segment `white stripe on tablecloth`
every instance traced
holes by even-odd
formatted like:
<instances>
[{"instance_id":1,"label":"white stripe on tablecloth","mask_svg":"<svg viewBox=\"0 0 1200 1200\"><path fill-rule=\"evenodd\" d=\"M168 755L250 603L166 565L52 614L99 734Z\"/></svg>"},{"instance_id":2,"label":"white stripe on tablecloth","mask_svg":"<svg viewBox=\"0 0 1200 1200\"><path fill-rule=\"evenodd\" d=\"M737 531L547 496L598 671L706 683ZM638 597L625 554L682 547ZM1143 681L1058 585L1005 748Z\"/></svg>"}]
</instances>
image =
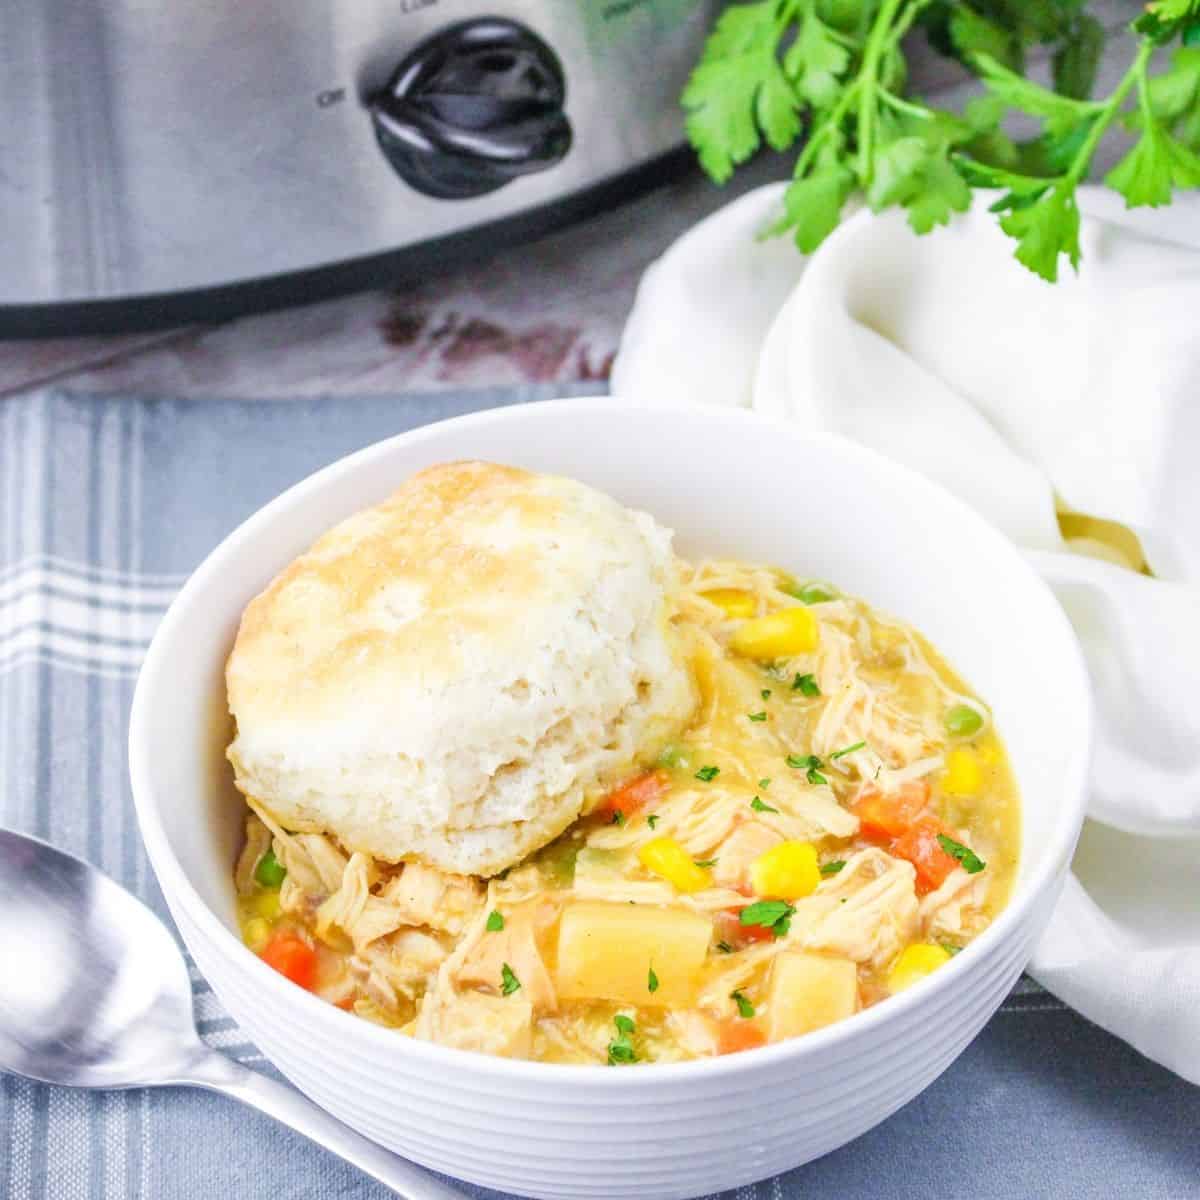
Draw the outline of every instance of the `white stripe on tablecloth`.
<instances>
[{"instance_id":1,"label":"white stripe on tablecloth","mask_svg":"<svg viewBox=\"0 0 1200 1200\"><path fill-rule=\"evenodd\" d=\"M67 566L82 567L82 564L66 564L59 558L50 563L45 556L30 556L0 576L0 605L10 602L26 591L45 591L82 602L119 608L125 607L162 608L168 604L184 580L181 576L166 583L151 583L134 574L124 579L92 579L79 571L73 572Z\"/></svg>"},{"instance_id":2,"label":"white stripe on tablecloth","mask_svg":"<svg viewBox=\"0 0 1200 1200\"><path fill-rule=\"evenodd\" d=\"M149 590L160 588L171 590L177 589L188 577L183 573L165 573L135 572L129 569L92 562L81 562L61 556L45 553L35 553L7 563L0 570L0 585L6 584L11 577L33 565L84 581L133 587ZM16 438L14 434L8 441L13 451L8 463L10 469L17 456ZM114 493L117 489L117 482L114 477ZM16 520L9 523L15 528ZM10 486L9 493L10 502L12 490Z\"/></svg>"},{"instance_id":3,"label":"white stripe on tablecloth","mask_svg":"<svg viewBox=\"0 0 1200 1200\"><path fill-rule=\"evenodd\" d=\"M64 1148L47 1154L46 1167L45 1195L52 1200L86 1200L88 1191L88 1144L82 1132L87 1126L90 1103L88 1093L73 1089L56 1087L49 1089L49 1105L47 1129L68 1135L59 1139L57 1144ZM81 1136L70 1136L72 1131L77 1131Z\"/></svg>"}]
</instances>

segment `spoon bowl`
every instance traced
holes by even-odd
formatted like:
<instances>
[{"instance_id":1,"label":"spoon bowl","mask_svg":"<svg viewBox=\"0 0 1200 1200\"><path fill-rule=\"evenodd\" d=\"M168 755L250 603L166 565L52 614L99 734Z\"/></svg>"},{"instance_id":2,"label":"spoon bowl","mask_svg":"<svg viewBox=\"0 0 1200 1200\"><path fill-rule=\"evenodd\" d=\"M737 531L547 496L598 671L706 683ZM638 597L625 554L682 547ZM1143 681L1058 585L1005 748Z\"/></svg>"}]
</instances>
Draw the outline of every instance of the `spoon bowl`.
<instances>
[{"instance_id":1,"label":"spoon bowl","mask_svg":"<svg viewBox=\"0 0 1200 1200\"><path fill-rule=\"evenodd\" d=\"M231 1095L288 1125L346 1159L409 1200L461 1200L462 1194L341 1124L293 1088L256 1073L206 1046L195 1031L189 971L176 942L161 921L141 902L91 865L36 839L0 829L0 964L0 1069L49 1084L105 1089L177 1085L199 1086Z\"/></svg>"}]
</instances>

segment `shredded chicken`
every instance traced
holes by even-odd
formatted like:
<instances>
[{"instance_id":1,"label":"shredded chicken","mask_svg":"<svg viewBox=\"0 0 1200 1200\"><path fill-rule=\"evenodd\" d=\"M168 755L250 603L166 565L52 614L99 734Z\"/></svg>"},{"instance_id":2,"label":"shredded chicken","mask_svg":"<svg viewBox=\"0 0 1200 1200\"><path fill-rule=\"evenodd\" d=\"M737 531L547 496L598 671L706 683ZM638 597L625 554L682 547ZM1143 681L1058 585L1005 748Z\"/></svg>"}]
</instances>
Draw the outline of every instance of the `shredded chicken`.
<instances>
[{"instance_id":1,"label":"shredded chicken","mask_svg":"<svg viewBox=\"0 0 1200 1200\"><path fill-rule=\"evenodd\" d=\"M504 965L508 965L520 984L521 992L538 1014L555 1011L558 1005L555 988L538 947L538 934L553 922L558 907L551 902L532 900L503 912L503 929L489 932L485 924L477 923L460 948L460 961L451 974L456 986L500 987Z\"/></svg>"},{"instance_id":2,"label":"shredded chicken","mask_svg":"<svg viewBox=\"0 0 1200 1200\"><path fill-rule=\"evenodd\" d=\"M427 995L412 1030L413 1037L455 1048L515 1058L529 1057L532 1040L532 1004L519 993L505 997L474 991L455 992L436 989Z\"/></svg>"},{"instance_id":3,"label":"shredded chicken","mask_svg":"<svg viewBox=\"0 0 1200 1200\"><path fill-rule=\"evenodd\" d=\"M482 903L483 887L479 881L471 877L447 874L419 863L409 863L385 885L378 898L394 909L401 919L401 923L414 926L426 926L452 934L461 934Z\"/></svg>"},{"instance_id":4,"label":"shredded chicken","mask_svg":"<svg viewBox=\"0 0 1200 1200\"><path fill-rule=\"evenodd\" d=\"M749 865L761 855L783 840L779 833L758 820L749 820L739 825L721 845L713 875L718 884L736 887L747 880Z\"/></svg>"},{"instance_id":5,"label":"shredded chicken","mask_svg":"<svg viewBox=\"0 0 1200 1200\"><path fill-rule=\"evenodd\" d=\"M951 873L940 886L921 900L919 910L921 926L927 939L932 940L957 937L966 932L974 932L979 923L983 901L987 885L984 872L969 874L960 867Z\"/></svg>"},{"instance_id":6,"label":"shredded chicken","mask_svg":"<svg viewBox=\"0 0 1200 1200\"><path fill-rule=\"evenodd\" d=\"M918 904L915 892L915 871L911 864L893 857L872 846L853 855L838 874L823 882L811 896L797 902L787 941L794 946L837 954L878 969L892 959L916 934L918 923Z\"/></svg>"},{"instance_id":7,"label":"shredded chicken","mask_svg":"<svg viewBox=\"0 0 1200 1200\"><path fill-rule=\"evenodd\" d=\"M244 896L252 894L255 886L254 873L260 860L271 846L272 838L271 832L257 816L249 814L245 822L245 841L235 869L235 886L238 894Z\"/></svg>"}]
</instances>

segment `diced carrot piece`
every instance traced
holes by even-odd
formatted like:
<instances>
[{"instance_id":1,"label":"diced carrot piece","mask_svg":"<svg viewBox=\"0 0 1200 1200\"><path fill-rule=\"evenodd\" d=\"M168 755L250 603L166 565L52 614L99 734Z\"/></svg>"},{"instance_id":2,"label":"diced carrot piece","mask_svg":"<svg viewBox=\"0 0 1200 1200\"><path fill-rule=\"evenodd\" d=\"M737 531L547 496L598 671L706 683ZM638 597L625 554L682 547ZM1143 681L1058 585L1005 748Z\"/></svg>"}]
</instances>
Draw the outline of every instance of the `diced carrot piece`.
<instances>
[{"instance_id":1,"label":"diced carrot piece","mask_svg":"<svg viewBox=\"0 0 1200 1200\"><path fill-rule=\"evenodd\" d=\"M740 909L731 909L717 913L715 917L715 928L718 940L724 942L734 949L741 949L753 942L774 940L773 930L762 926L742 925L740 921Z\"/></svg>"},{"instance_id":2,"label":"diced carrot piece","mask_svg":"<svg viewBox=\"0 0 1200 1200\"><path fill-rule=\"evenodd\" d=\"M598 806L596 811L603 814L620 813L622 817L628 818L639 809L659 798L669 787L670 779L666 772L658 770L652 770L628 780L606 797Z\"/></svg>"},{"instance_id":3,"label":"diced carrot piece","mask_svg":"<svg viewBox=\"0 0 1200 1200\"><path fill-rule=\"evenodd\" d=\"M262 952L262 958L270 966L297 985L312 991L316 983L317 967L317 954L303 939L293 932L285 930L276 933Z\"/></svg>"},{"instance_id":4,"label":"diced carrot piece","mask_svg":"<svg viewBox=\"0 0 1200 1200\"><path fill-rule=\"evenodd\" d=\"M859 818L862 836L878 842L901 836L917 819L929 801L930 789L924 780L905 782L897 791L883 793L871 784L863 790L852 808Z\"/></svg>"},{"instance_id":5,"label":"diced carrot piece","mask_svg":"<svg viewBox=\"0 0 1200 1200\"><path fill-rule=\"evenodd\" d=\"M765 1032L754 1021L739 1019L721 1022L718 1035L718 1054L723 1055L751 1049L764 1045L767 1040Z\"/></svg>"},{"instance_id":6,"label":"diced carrot piece","mask_svg":"<svg viewBox=\"0 0 1200 1200\"><path fill-rule=\"evenodd\" d=\"M335 1002L335 1006L345 1011L352 1011L355 1003L355 995L352 993Z\"/></svg>"},{"instance_id":7,"label":"diced carrot piece","mask_svg":"<svg viewBox=\"0 0 1200 1200\"><path fill-rule=\"evenodd\" d=\"M917 821L901 836L891 844L891 854L911 862L916 870L916 889L919 894L925 894L938 888L957 866L955 859L945 851L937 840L939 834L952 835L950 831L935 818L925 817Z\"/></svg>"}]
</instances>

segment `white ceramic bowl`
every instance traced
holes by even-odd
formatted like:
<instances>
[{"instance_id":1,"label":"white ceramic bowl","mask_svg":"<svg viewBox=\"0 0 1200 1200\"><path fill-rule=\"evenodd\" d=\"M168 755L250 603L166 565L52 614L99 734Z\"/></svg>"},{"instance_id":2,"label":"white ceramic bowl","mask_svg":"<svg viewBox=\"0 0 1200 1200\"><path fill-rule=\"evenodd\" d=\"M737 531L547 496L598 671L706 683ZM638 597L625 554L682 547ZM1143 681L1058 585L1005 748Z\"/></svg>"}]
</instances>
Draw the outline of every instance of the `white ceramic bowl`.
<instances>
[{"instance_id":1,"label":"white ceramic bowl","mask_svg":"<svg viewBox=\"0 0 1200 1200\"><path fill-rule=\"evenodd\" d=\"M741 411L640 409L601 397L493 410L416 430L353 455L297 485L238 528L196 571L167 613L146 658L133 705L129 758L139 821L154 869L185 941L222 1002L276 1065L305 1092L352 1127L419 1163L481 1185L537 1197L661 1200L713 1193L792 1168L836 1148L883 1120L943 1072L986 1022L1019 975L1059 893L1081 823L1090 716L1084 669L1071 629L1051 594L1007 541L939 487L839 438L808 435ZM767 561L832 581L923 629L991 705L1013 761L1023 798L1022 864L1012 902L987 931L929 980L843 1023L790 1042L716 1060L634 1068L568 1067L491 1058L417 1042L344 1013L285 981L242 945L236 931L231 875L244 813L222 754L228 735L222 670L243 607L275 573L334 522L385 497L411 473L434 462L479 457L576 477L651 513L676 530L680 552Z\"/></svg>"}]
</instances>

